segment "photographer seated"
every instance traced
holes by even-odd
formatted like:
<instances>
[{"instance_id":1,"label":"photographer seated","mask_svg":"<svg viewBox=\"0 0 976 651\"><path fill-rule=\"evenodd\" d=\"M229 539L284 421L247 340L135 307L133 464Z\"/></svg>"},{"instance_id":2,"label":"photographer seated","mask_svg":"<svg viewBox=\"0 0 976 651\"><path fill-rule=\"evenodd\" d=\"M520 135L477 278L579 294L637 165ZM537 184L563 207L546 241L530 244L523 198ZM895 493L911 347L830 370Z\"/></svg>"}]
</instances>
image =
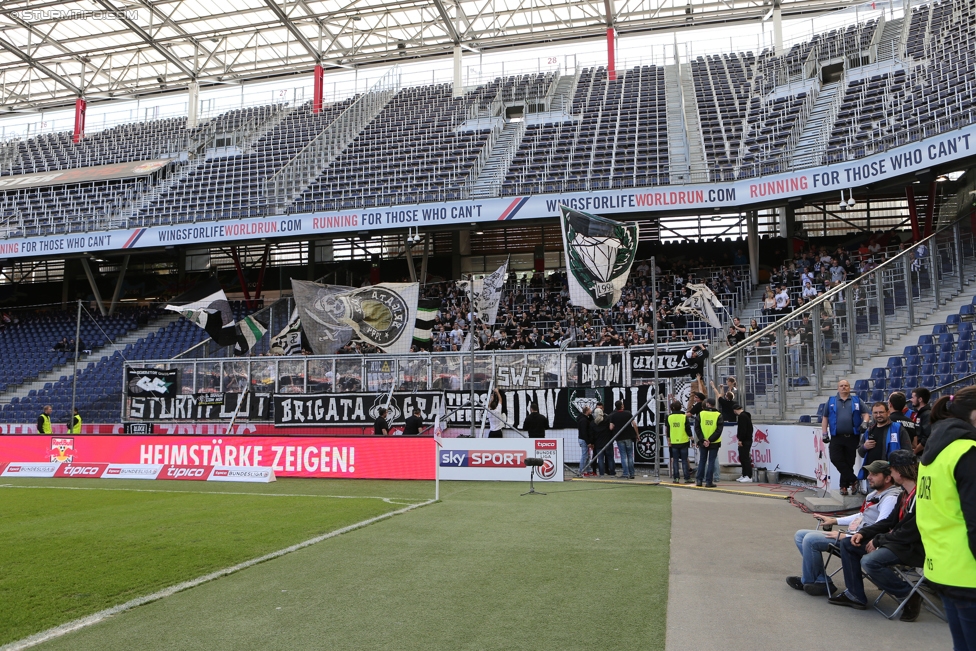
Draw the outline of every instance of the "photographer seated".
<instances>
[{"instance_id":1,"label":"photographer seated","mask_svg":"<svg viewBox=\"0 0 976 651\"><path fill-rule=\"evenodd\" d=\"M822 553L828 551L830 546L846 536L851 536L863 528L874 524L889 517L895 508L902 489L895 485L891 476L889 462L878 459L865 467L870 490L858 514L837 518L815 513L814 517L823 525L823 530L798 530L795 535L795 543L802 556L802 576L788 576L786 582L793 588L814 596L832 595L836 590L825 574ZM847 532L833 531L826 529L834 526L847 527Z\"/></svg>"},{"instance_id":2,"label":"photographer seated","mask_svg":"<svg viewBox=\"0 0 976 651\"><path fill-rule=\"evenodd\" d=\"M840 549L846 588L844 592L828 599L829 603L862 610L867 608L867 597L864 590L864 575L868 576L877 587L898 598L903 598L911 592L911 586L897 575L890 567L900 564L920 568L926 559L923 544L916 522L915 506L918 460L910 450L897 450L888 455L892 480L904 490L897 507L888 517L862 529L851 537L840 540ZM916 592L905 605L900 620L913 621L918 617L921 607L921 596Z\"/></svg>"}]
</instances>

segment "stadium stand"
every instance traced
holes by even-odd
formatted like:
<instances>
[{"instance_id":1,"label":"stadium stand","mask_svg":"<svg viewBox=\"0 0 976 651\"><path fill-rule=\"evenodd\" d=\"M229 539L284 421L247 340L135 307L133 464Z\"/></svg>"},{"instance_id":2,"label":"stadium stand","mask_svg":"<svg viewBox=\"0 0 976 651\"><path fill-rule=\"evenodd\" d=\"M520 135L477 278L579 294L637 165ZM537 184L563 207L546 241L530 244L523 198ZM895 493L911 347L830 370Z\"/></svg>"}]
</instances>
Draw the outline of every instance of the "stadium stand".
<instances>
[{"instance_id":1,"label":"stadium stand","mask_svg":"<svg viewBox=\"0 0 976 651\"><path fill-rule=\"evenodd\" d=\"M626 70L610 81L606 68L583 68L576 77L543 73L494 79L454 99L447 84L404 88L369 125L287 208L291 213L468 198L483 167L502 171L498 192L506 196L579 190L671 184L664 67L645 65ZM699 57L690 62L690 78L700 121L702 151L712 179L750 178L816 163L851 160L973 122L974 11L971 3L942 1L912 9L903 51L896 18L880 29L874 20L815 35L778 57L765 50L758 57L749 52ZM182 118L117 126L73 143L69 133L42 135L18 143L14 157L5 157L0 175L155 158L173 159L170 170L147 178L0 192L0 237L100 230L112 225L141 226L266 215L270 209L262 184L328 126L356 98L348 98L314 115L309 104L283 110L280 106L253 107L227 113L190 130ZM847 61L839 93L825 95L823 111L810 118L821 89L834 89L818 77L821 67ZM243 132L243 150L229 155L214 151L214 135ZM523 132L504 120L504 110L520 102L527 112ZM804 131L823 155L796 155ZM504 130L508 140L494 148Z\"/></svg>"}]
</instances>

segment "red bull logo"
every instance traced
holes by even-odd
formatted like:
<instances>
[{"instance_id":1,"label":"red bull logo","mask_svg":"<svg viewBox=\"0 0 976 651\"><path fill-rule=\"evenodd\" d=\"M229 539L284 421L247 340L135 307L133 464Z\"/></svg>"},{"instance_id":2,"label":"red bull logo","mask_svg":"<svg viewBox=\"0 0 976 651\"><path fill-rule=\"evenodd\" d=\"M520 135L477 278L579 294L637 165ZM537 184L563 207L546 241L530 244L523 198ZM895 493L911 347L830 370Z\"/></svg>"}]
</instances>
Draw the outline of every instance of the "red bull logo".
<instances>
[{"instance_id":1,"label":"red bull logo","mask_svg":"<svg viewBox=\"0 0 976 651\"><path fill-rule=\"evenodd\" d=\"M754 437L754 444L765 443L769 445L770 441L767 434L761 430L756 429Z\"/></svg>"},{"instance_id":2,"label":"red bull logo","mask_svg":"<svg viewBox=\"0 0 976 651\"><path fill-rule=\"evenodd\" d=\"M68 463L72 462L74 453L73 446L74 438L51 438L51 446L50 461L53 463Z\"/></svg>"}]
</instances>

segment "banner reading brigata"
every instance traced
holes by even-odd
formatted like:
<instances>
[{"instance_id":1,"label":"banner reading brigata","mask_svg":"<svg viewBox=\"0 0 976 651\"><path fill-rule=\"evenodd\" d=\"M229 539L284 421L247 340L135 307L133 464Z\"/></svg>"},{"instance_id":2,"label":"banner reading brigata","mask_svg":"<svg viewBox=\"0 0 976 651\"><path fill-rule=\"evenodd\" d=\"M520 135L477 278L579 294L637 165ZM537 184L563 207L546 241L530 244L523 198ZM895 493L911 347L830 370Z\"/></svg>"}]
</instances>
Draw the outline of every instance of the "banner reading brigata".
<instances>
[{"instance_id":1,"label":"banner reading brigata","mask_svg":"<svg viewBox=\"0 0 976 651\"><path fill-rule=\"evenodd\" d=\"M38 467L61 463L88 464L135 464L144 465L270 467L277 477L321 477L377 479L434 479L435 441L431 438L333 438L136 436L2 436L0 440L0 465L12 462L32 463Z\"/></svg>"},{"instance_id":2,"label":"banner reading brigata","mask_svg":"<svg viewBox=\"0 0 976 651\"><path fill-rule=\"evenodd\" d=\"M409 226L468 224L559 216L561 205L603 216L641 212L743 208L756 203L783 202L806 195L857 188L912 174L931 166L963 159L976 155L976 124L854 161L737 181L528 196L385 207L373 209L247 218L225 222L160 226L86 233L0 240L0 259L207 243L212 245L279 237L305 239L311 236L347 232L369 232Z\"/></svg>"}]
</instances>

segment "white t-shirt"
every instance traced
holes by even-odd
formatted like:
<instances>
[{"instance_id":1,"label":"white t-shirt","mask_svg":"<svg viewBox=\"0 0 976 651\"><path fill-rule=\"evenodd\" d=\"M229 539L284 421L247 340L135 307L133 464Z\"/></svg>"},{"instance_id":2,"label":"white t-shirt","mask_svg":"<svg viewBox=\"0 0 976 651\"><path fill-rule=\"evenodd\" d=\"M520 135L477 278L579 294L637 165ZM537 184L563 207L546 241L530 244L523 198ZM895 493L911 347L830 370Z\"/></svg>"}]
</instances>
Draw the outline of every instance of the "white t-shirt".
<instances>
[{"instance_id":1,"label":"white t-shirt","mask_svg":"<svg viewBox=\"0 0 976 651\"><path fill-rule=\"evenodd\" d=\"M500 403L495 409L487 409L487 413L489 425L489 431L499 431L503 429L505 425L501 418L502 410Z\"/></svg>"},{"instance_id":2,"label":"white t-shirt","mask_svg":"<svg viewBox=\"0 0 976 651\"><path fill-rule=\"evenodd\" d=\"M783 291L775 295L775 300L776 308L779 309L786 307L789 302L789 296L787 292Z\"/></svg>"}]
</instances>

